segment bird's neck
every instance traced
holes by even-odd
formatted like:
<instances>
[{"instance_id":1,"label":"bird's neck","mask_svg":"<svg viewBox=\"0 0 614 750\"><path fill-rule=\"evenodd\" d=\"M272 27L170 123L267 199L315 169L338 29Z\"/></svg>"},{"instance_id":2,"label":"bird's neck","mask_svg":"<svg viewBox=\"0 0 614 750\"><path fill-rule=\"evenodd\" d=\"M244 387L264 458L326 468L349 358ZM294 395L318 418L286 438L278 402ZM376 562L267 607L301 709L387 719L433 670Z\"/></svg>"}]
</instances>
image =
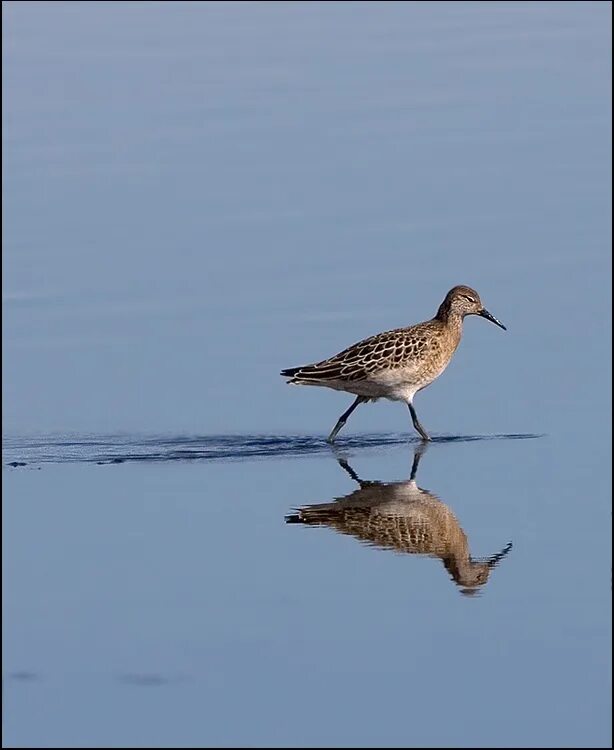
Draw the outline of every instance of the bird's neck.
<instances>
[{"instance_id":1,"label":"bird's neck","mask_svg":"<svg viewBox=\"0 0 614 750\"><path fill-rule=\"evenodd\" d=\"M435 320L442 324L452 337L459 340L462 334L463 324L463 316L457 312L442 304L439 309L435 317Z\"/></svg>"}]
</instances>

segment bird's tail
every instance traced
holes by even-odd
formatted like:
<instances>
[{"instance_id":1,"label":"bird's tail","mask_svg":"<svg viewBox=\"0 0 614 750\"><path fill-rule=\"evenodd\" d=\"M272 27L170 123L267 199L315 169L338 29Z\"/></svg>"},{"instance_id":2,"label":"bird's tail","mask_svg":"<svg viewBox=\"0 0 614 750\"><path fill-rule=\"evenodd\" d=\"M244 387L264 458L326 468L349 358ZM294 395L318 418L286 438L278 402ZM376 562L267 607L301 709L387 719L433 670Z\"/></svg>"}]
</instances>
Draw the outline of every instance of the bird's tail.
<instances>
[{"instance_id":1,"label":"bird's tail","mask_svg":"<svg viewBox=\"0 0 614 750\"><path fill-rule=\"evenodd\" d=\"M324 384L328 381L336 380L341 377L341 366L336 363L325 362L307 365L299 367L289 368L282 370L280 374L285 377L289 378L288 382L292 384L313 385L317 385Z\"/></svg>"}]
</instances>

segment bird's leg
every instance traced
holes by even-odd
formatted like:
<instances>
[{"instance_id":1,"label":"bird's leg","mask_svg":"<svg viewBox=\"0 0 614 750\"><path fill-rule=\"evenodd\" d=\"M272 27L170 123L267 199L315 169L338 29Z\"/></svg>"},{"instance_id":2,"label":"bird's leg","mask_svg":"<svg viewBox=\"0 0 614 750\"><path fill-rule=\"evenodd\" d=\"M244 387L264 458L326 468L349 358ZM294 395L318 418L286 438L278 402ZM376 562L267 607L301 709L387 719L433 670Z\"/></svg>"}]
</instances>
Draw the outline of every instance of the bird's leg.
<instances>
[{"instance_id":1,"label":"bird's leg","mask_svg":"<svg viewBox=\"0 0 614 750\"><path fill-rule=\"evenodd\" d=\"M420 435L424 441L430 441L431 439L422 426L419 421L414 407L412 403L408 403L408 405L412 419L413 425Z\"/></svg>"},{"instance_id":2,"label":"bird's leg","mask_svg":"<svg viewBox=\"0 0 614 750\"><path fill-rule=\"evenodd\" d=\"M333 429L327 439L327 442L333 443L338 433L346 422L348 418L358 405L368 400L368 399L362 396L357 396L357 397L351 406L341 416Z\"/></svg>"}]
</instances>

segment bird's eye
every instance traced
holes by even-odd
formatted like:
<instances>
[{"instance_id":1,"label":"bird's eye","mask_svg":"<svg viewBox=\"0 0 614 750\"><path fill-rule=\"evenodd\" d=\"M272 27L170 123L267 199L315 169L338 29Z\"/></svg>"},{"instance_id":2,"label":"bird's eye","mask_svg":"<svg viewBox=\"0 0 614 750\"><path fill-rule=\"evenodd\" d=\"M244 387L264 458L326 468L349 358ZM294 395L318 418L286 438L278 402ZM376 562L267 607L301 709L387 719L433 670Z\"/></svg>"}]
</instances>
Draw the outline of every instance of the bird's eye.
<instances>
[{"instance_id":1,"label":"bird's eye","mask_svg":"<svg viewBox=\"0 0 614 750\"><path fill-rule=\"evenodd\" d=\"M465 299L469 301L471 303L476 303L476 300L471 297L467 296L468 295L463 295Z\"/></svg>"}]
</instances>

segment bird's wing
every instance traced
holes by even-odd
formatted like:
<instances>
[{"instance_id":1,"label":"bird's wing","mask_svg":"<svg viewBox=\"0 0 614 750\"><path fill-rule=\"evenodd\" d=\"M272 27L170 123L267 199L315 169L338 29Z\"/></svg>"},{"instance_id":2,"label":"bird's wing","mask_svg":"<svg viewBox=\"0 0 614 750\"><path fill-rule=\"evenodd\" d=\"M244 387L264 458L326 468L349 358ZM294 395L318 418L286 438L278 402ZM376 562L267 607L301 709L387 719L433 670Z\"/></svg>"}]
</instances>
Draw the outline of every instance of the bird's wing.
<instances>
[{"instance_id":1,"label":"bird's wing","mask_svg":"<svg viewBox=\"0 0 614 750\"><path fill-rule=\"evenodd\" d=\"M380 371L405 366L413 360L417 359L426 348L428 341L410 334L404 329L396 329L370 337L351 346L330 358L316 363L282 371L282 375L305 381L341 381L353 382L367 380Z\"/></svg>"}]
</instances>

